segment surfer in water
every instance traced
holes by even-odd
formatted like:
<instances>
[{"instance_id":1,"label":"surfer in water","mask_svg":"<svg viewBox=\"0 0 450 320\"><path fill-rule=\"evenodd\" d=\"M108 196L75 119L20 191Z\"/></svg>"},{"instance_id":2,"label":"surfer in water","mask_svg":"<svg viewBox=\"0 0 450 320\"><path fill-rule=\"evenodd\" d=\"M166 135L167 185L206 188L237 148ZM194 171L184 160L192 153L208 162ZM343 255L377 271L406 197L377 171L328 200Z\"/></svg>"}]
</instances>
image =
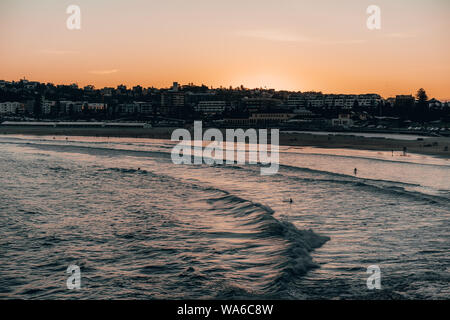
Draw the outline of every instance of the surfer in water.
<instances>
[{"instance_id":1,"label":"surfer in water","mask_svg":"<svg viewBox=\"0 0 450 320\"><path fill-rule=\"evenodd\" d=\"M293 201L291 197L289 200L290 203L293 203Z\"/></svg>"},{"instance_id":2,"label":"surfer in water","mask_svg":"<svg viewBox=\"0 0 450 320\"><path fill-rule=\"evenodd\" d=\"M358 172L357 168L354 168L354 174L356 177L357 174L357 170Z\"/></svg>"}]
</instances>

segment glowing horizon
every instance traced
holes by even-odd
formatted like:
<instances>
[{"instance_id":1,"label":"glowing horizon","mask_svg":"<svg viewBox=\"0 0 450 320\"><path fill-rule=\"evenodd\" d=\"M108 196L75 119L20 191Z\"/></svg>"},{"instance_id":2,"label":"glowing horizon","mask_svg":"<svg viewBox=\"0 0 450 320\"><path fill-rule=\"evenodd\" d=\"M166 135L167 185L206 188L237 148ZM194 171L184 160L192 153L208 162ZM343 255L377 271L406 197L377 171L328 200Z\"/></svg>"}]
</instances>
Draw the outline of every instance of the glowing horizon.
<instances>
[{"instance_id":1,"label":"glowing horizon","mask_svg":"<svg viewBox=\"0 0 450 320\"><path fill-rule=\"evenodd\" d=\"M120 1L68 1L46 0L32 2L23 0L2 0L0 4L0 38L2 42L0 80L16 81L24 77L29 80L57 84L93 85L97 88L140 85L144 87L169 87L173 81L218 87L226 87L269 88L293 91L318 91L341 94L377 93L386 98L400 94L415 94L419 88L424 87L431 99L450 100L450 42L447 34L450 29L450 2L443 0L424 1L420 0L376 1L381 8L382 30L368 30L366 8L373 3L365 0L321 1L314 2L286 0L282 2L249 0L224 2L199 0L144 1L140 0ZM81 30L67 30L66 25L66 8L73 3L81 7Z\"/></svg>"}]
</instances>

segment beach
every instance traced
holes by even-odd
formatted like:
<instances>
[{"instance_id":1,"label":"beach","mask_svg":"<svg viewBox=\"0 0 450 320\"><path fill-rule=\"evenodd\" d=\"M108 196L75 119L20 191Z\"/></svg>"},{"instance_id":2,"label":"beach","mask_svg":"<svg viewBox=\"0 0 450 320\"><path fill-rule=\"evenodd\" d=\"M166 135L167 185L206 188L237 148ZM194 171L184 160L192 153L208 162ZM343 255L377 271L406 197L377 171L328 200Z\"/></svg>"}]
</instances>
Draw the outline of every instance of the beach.
<instances>
[{"instance_id":1,"label":"beach","mask_svg":"<svg viewBox=\"0 0 450 320\"><path fill-rule=\"evenodd\" d=\"M328 135L310 132L306 133L298 132L286 132L280 131L280 145L301 147L306 146L313 146L323 148L341 148L371 150L403 152L405 146L408 153L415 153L450 158L450 138L446 137L423 137L422 140L398 139L375 137L365 137L357 133L353 135L345 134L330 134ZM82 136L105 137L149 138L154 139L171 139L172 131L178 128L172 127L132 128L122 127L124 128L64 128L17 126L0 126L0 134L16 134L46 136Z\"/></svg>"}]
</instances>

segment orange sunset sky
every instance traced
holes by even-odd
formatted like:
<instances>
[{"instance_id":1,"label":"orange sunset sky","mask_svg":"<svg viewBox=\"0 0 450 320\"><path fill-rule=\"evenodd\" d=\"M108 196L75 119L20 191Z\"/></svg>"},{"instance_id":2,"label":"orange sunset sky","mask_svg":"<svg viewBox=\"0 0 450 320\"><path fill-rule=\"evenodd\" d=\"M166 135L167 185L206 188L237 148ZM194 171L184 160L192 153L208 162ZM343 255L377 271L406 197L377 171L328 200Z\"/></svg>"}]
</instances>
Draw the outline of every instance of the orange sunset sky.
<instances>
[{"instance_id":1,"label":"orange sunset sky","mask_svg":"<svg viewBox=\"0 0 450 320\"><path fill-rule=\"evenodd\" d=\"M420 86L426 89L429 96L444 100L450 99L450 0L318 0L312 1L294 0L229 0L225 1L207 0L129 0L125 1L113 0L0 0L0 7L0 79L12 81L25 77L30 80L60 84L77 83L81 86L91 84L97 87L114 86L118 84L167 87L174 81L184 84L191 82L211 86L231 86L262 87L304 91L315 90L327 93L379 93L385 98L397 94L414 94ZM65 26L68 15L65 10L71 3L81 7L81 30L70 30ZM370 30L366 27L367 7L374 4L381 8L381 30Z\"/></svg>"}]
</instances>

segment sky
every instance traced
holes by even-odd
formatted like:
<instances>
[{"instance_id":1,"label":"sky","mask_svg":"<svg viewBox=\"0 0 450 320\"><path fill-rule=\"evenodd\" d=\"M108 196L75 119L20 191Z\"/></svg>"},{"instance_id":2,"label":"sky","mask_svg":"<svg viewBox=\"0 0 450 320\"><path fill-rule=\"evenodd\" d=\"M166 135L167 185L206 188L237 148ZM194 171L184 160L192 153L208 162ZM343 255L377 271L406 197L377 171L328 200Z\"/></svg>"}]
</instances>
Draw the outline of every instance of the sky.
<instances>
[{"instance_id":1,"label":"sky","mask_svg":"<svg viewBox=\"0 0 450 320\"><path fill-rule=\"evenodd\" d=\"M379 93L385 98L399 94L413 94L423 86L430 97L450 101L450 1L446 0L269 0L126 0L38 0L0 0L0 79L9 81L23 79L60 84L77 83L81 86L91 84L98 88L122 84L161 87L169 87L173 82L203 84L214 87L243 86L251 88L262 87L300 91L321 91L325 93ZM69 30L65 24L69 16L66 12L68 5L79 5L81 12L81 30ZM381 29L371 30L365 24L370 15L366 11L370 4L381 8Z\"/></svg>"}]
</instances>

